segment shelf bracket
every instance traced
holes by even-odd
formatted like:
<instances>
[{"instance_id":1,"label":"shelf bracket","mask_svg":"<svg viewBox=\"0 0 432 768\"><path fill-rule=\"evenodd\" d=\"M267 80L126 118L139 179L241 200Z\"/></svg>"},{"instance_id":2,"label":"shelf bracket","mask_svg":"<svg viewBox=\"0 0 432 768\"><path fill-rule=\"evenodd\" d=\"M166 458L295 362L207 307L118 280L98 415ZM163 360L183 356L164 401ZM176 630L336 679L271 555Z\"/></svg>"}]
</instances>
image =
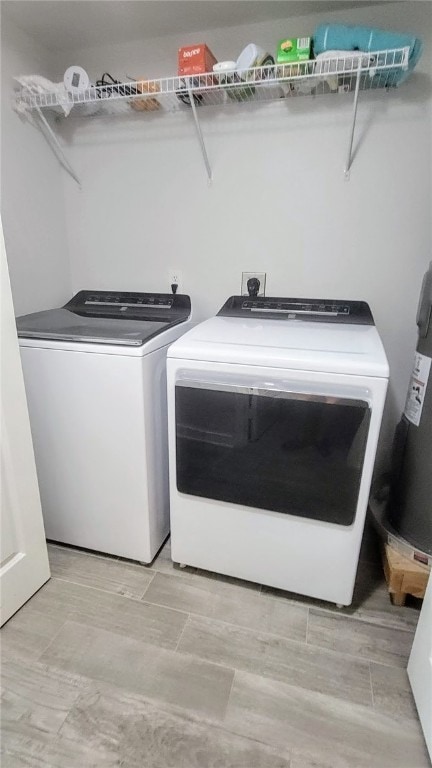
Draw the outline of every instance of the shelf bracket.
<instances>
[{"instance_id":1,"label":"shelf bracket","mask_svg":"<svg viewBox=\"0 0 432 768\"><path fill-rule=\"evenodd\" d=\"M357 71L352 114L352 118L348 148L344 171L345 180L349 180L350 176L350 171L352 163L353 157L352 151L354 136L357 112L360 83L361 80L362 60L359 56L359 62Z\"/></svg>"},{"instance_id":2,"label":"shelf bracket","mask_svg":"<svg viewBox=\"0 0 432 768\"><path fill-rule=\"evenodd\" d=\"M187 86L188 93L196 130L197 136L200 146L203 158L207 173L209 184L212 180L212 173L210 164L198 117L194 96L191 89L190 85Z\"/></svg>"},{"instance_id":3,"label":"shelf bracket","mask_svg":"<svg viewBox=\"0 0 432 768\"><path fill-rule=\"evenodd\" d=\"M48 135L47 139L62 166L75 181L81 190L81 181L71 165L60 144L57 137L42 112L40 107L36 107L37 113ZM41 132L44 132L43 127Z\"/></svg>"}]
</instances>

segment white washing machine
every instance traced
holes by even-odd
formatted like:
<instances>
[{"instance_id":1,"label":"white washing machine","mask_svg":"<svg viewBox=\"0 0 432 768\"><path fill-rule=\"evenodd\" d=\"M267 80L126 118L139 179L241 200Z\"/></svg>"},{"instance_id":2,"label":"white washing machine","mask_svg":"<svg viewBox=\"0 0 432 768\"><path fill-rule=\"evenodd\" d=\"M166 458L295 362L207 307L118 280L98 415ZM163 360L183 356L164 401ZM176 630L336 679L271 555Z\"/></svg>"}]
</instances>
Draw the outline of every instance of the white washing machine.
<instances>
[{"instance_id":1,"label":"white washing machine","mask_svg":"<svg viewBox=\"0 0 432 768\"><path fill-rule=\"evenodd\" d=\"M169 505L166 386L166 353L168 346L191 326L190 297L182 295L95 291L80 291L65 307L23 316L16 320L30 416L46 534L49 539L149 563L169 533Z\"/></svg>"},{"instance_id":2,"label":"white washing machine","mask_svg":"<svg viewBox=\"0 0 432 768\"><path fill-rule=\"evenodd\" d=\"M351 603L374 462L389 375L387 359L369 308L365 302L300 299L231 297L216 317L197 325L169 348L167 364L172 554L174 561L346 605Z\"/></svg>"}]
</instances>

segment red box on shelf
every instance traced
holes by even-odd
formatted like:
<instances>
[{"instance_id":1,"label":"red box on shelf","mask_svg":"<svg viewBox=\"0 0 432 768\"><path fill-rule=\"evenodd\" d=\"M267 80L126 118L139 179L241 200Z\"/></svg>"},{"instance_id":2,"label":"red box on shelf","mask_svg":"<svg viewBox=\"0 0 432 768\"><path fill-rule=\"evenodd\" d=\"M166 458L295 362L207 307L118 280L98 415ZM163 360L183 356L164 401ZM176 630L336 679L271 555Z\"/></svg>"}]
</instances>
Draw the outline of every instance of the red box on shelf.
<instances>
[{"instance_id":1,"label":"red box on shelf","mask_svg":"<svg viewBox=\"0 0 432 768\"><path fill-rule=\"evenodd\" d=\"M186 46L179 49L178 54L178 75L187 75L202 74L208 72L212 72L213 66L217 60L206 44L195 44L197 45Z\"/></svg>"}]
</instances>

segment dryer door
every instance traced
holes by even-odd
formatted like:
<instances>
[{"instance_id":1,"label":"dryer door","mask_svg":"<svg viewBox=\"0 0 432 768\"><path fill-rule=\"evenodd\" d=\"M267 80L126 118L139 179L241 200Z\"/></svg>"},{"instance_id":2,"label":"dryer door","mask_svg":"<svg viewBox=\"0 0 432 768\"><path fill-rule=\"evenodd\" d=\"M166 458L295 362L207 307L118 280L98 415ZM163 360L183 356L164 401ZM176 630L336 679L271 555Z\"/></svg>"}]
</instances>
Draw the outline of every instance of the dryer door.
<instances>
[{"instance_id":1,"label":"dryer door","mask_svg":"<svg viewBox=\"0 0 432 768\"><path fill-rule=\"evenodd\" d=\"M183 378L177 381L175 393L177 489L182 493L348 526L354 523L370 421L370 402L353 388L341 394L341 388L306 384L304 389L287 381L271 383L253 380L233 383L226 376L224 381Z\"/></svg>"}]
</instances>

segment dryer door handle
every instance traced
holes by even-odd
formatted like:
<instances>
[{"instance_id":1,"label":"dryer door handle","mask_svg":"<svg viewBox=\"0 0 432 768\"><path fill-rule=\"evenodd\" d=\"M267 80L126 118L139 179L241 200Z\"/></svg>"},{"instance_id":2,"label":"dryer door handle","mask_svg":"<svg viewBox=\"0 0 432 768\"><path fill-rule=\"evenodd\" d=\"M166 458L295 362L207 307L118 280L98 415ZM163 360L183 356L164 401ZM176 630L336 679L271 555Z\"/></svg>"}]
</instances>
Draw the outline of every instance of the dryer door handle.
<instances>
[{"instance_id":1,"label":"dryer door handle","mask_svg":"<svg viewBox=\"0 0 432 768\"><path fill-rule=\"evenodd\" d=\"M267 388L263 387L258 384L247 386L221 382L212 382L200 380L189 380L185 379L176 381L176 386L196 389L244 394L249 396L266 397L276 399L294 400L325 403L327 404L357 406L359 407L370 408L370 404L368 400L364 400L359 398L343 397L337 395L323 394L316 392L302 392L297 389L273 388Z\"/></svg>"}]
</instances>

